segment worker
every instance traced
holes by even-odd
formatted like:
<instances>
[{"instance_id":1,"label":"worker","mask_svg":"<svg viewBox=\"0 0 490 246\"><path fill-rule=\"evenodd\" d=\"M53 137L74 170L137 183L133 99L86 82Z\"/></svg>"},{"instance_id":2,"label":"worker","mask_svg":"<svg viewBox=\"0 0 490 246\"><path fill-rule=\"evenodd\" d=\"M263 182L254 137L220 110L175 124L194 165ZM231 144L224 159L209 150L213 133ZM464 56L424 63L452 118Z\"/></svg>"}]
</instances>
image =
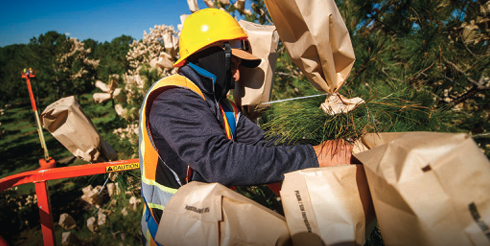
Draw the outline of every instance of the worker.
<instances>
[{"instance_id":1,"label":"worker","mask_svg":"<svg viewBox=\"0 0 490 246\"><path fill-rule=\"evenodd\" d=\"M185 20L179 39L179 59L173 67L179 67L178 74L169 76L158 81L149 90L141 107L139 132L140 140L140 163L142 179L142 194L145 204L145 211L142 220L142 232L145 245L155 245L154 239L160 220L163 209L179 187L190 181L217 182L227 186L235 186L267 184L282 181L285 173L306 168L330 166L349 163L351 158L350 145L342 141L327 141L317 146L306 145L276 146L273 141L268 141L259 127L242 115L236 105L227 99L228 92L240 78L239 66L254 68L260 64L261 59L251 54L247 35L234 18L224 11L212 8L196 11Z\"/></svg>"}]
</instances>

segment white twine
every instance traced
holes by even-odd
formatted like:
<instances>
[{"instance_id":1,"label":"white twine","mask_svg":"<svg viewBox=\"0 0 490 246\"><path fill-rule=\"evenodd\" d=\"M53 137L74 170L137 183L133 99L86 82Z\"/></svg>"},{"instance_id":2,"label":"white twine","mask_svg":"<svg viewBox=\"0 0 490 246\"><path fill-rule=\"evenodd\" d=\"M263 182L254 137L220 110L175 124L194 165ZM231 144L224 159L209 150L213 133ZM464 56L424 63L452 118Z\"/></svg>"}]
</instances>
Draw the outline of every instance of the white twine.
<instances>
[{"instance_id":1,"label":"white twine","mask_svg":"<svg viewBox=\"0 0 490 246\"><path fill-rule=\"evenodd\" d=\"M281 102L297 100L316 97L328 95L332 96L337 94L335 93L325 93L323 94L313 95L300 97L294 98L285 99L274 101L262 103L262 105L267 105L275 103L279 103Z\"/></svg>"}]
</instances>

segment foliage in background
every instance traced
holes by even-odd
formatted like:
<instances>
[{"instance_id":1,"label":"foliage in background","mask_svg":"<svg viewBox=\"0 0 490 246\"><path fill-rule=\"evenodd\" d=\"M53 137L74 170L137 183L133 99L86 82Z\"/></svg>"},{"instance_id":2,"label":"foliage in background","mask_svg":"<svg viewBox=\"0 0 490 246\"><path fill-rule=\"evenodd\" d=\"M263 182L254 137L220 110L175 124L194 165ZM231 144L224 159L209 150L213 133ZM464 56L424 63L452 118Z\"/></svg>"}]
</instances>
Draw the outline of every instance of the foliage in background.
<instances>
[{"instance_id":1,"label":"foliage in background","mask_svg":"<svg viewBox=\"0 0 490 246\"><path fill-rule=\"evenodd\" d=\"M37 77L31 81L36 98L48 98L47 103L51 103L64 96L75 95L91 92L95 87L95 80L100 79L106 81L111 74L124 74L129 67L129 63L126 59L126 55L129 49L129 42L133 40L131 37L123 35L114 39L110 42L99 43L90 39L81 42L54 31L50 31L37 37L32 38L28 45L13 45L0 47L0 81L2 81L0 104L3 108L6 104L29 103L28 91L24 81L19 74L25 68L31 68L37 71ZM48 104L41 104L38 108L44 108Z\"/></svg>"},{"instance_id":2,"label":"foliage in background","mask_svg":"<svg viewBox=\"0 0 490 246\"><path fill-rule=\"evenodd\" d=\"M34 52L34 60L30 66L36 65L35 67L38 71L40 76L38 80L43 82L47 88L52 87L56 92L46 92L58 98L69 95L78 95L90 91L93 87L93 81L95 77L95 71L100 61L86 57L92 52L90 48L86 49L83 43L74 38L68 38L63 34L59 34L52 31L31 40L30 43Z\"/></svg>"},{"instance_id":3,"label":"foliage in background","mask_svg":"<svg viewBox=\"0 0 490 246\"><path fill-rule=\"evenodd\" d=\"M307 137L314 143L325 139L354 137L364 132L383 131L462 131L473 135L486 154L490 155L490 141L486 137L490 128L490 80L487 67L490 61L488 41L489 37L490 2L484 1L446 0L418 1L360 0L336 1L350 33L356 55L356 62L349 78L341 93L353 97L360 97L366 100L367 104L346 115L332 117L322 115L317 108L323 98L311 99L290 103L275 104L272 110L263 117L260 123L266 123L272 134L285 134L294 138ZM302 75L298 74L285 52L280 48L278 54L277 74L272 95L272 100L317 94ZM302 110L292 110L291 105ZM294 128L295 124L303 128Z\"/></svg>"}]
</instances>

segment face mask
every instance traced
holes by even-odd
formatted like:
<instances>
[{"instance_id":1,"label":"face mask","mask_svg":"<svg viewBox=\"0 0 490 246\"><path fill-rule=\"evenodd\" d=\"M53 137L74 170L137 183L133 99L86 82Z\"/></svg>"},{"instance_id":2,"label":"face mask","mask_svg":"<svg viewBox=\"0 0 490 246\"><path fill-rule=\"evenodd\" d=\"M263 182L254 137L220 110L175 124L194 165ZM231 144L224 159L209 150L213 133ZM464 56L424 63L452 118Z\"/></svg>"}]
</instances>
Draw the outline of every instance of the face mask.
<instances>
[{"instance_id":1,"label":"face mask","mask_svg":"<svg viewBox=\"0 0 490 246\"><path fill-rule=\"evenodd\" d=\"M231 49L229 44L225 43L224 51L221 47L211 47L197 54L189 60L198 66L215 75L216 79L214 86L215 96L218 101L225 98L229 90L234 88L235 81L233 81L231 70Z\"/></svg>"}]
</instances>

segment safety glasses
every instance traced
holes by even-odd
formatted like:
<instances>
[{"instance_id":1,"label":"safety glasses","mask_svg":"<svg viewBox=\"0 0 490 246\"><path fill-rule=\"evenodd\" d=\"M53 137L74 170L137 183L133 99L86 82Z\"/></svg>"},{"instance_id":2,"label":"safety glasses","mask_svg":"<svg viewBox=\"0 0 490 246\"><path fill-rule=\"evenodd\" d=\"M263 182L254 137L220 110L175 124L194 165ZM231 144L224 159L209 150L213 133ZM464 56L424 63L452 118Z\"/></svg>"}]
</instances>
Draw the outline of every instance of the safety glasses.
<instances>
[{"instance_id":1,"label":"safety glasses","mask_svg":"<svg viewBox=\"0 0 490 246\"><path fill-rule=\"evenodd\" d=\"M248 40L242 39L240 40L229 40L230 47L233 49L240 49L246 51L248 51L250 47Z\"/></svg>"}]
</instances>

